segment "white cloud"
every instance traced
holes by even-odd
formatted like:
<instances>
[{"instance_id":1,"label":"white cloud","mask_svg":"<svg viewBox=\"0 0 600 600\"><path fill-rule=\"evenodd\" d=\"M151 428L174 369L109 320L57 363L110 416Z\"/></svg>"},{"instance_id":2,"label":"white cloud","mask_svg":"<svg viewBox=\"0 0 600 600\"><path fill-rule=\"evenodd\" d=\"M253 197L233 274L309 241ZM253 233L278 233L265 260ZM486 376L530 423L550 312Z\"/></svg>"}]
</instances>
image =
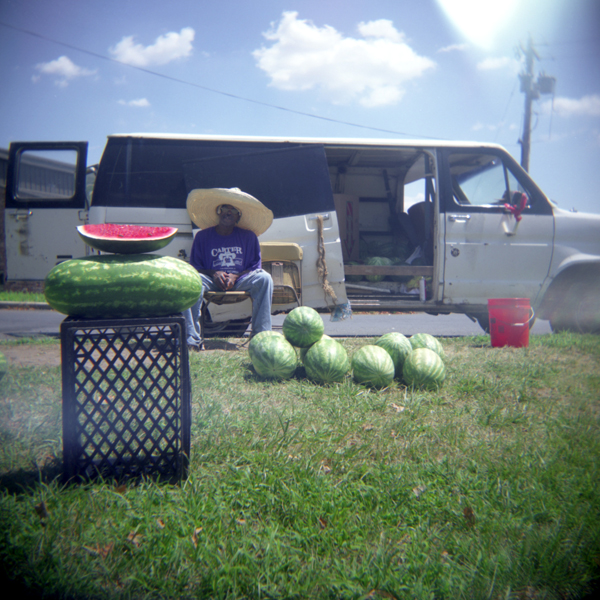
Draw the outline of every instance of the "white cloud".
<instances>
[{"instance_id":1,"label":"white cloud","mask_svg":"<svg viewBox=\"0 0 600 600\"><path fill-rule=\"evenodd\" d=\"M477 64L477 69L481 71L487 71L503 69L509 69L517 73L521 67L521 61L507 57L497 57L495 58L488 58L481 61Z\"/></svg>"},{"instance_id":2,"label":"white cloud","mask_svg":"<svg viewBox=\"0 0 600 600\"><path fill-rule=\"evenodd\" d=\"M149 101L145 98L139 98L141 99L136 99L128 101L123 100L119 100L118 103L122 105L139 108L140 107L149 107L150 105Z\"/></svg>"},{"instance_id":3,"label":"white cloud","mask_svg":"<svg viewBox=\"0 0 600 600\"><path fill-rule=\"evenodd\" d=\"M455 44L449 45L441 48L436 52L441 53L447 53L457 51L461 52L469 49L470 45L466 43L463 43L459 44Z\"/></svg>"},{"instance_id":4,"label":"white cloud","mask_svg":"<svg viewBox=\"0 0 600 600\"><path fill-rule=\"evenodd\" d=\"M126 36L113 47L108 50L119 61L138 67L146 67L152 65L163 65L177 59L189 56L193 48L192 43L195 36L194 29L187 27L178 32L170 32L158 37L152 45L146 46L139 44L134 44L133 36Z\"/></svg>"},{"instance_id":5,"label":"white cloud","mask_svg":"<svg viewBox=\"0 0 600 600\"><path fill-rule=\"evenodd\" d=\"M334 103L342 103L357 99L363 106L372 107L395 104L402 99L407 82L422 76L424 72L437 65L428 58L417 55L404 39L404 34L396 29L391 21L383 19L358 24L358 31L362 38L345 37L331 26L316 27L311 21L297 19L298 12L284 12L279 23L263 35L273 45L255 50L253 54L258 66L270 77L272 86L285 91L299 91L317 88L323 90Z\"/></svg>"},{"instance_id":6,"label":"white cloud","mask_svg":"<svg viewBox=\"0 0 600 600\"><path fill-rule=\"evenodd\" d=\"M481 131L483 130L491 132L495 132L499 130L503 130L508 129L509 131L513 131L517 129L517 126L513 123L507 124L504 120L496 124L489 123L485 124L479 121L474 124L471 128L472 131Z\"/></svg>"},{"instance_id":7,"label":"white cloud","mask_svg":"<svg viewBox=\"0 0 600 600\"><path fill-rule=\"evenodd\" d=\"M542 103L540 111L544 114L548 114L553 113L563 117L578 116L589 116L596 117L600 116L600 95L596 94L583 96L581 99L574 99L563 97L558 97L553 100L549 100Z\"/></svg>"},{"instance_id":8,"label":"white cloud","mask_svg":"<svg viewBox=\"0 0 600 600\"><path fill-rule=\"evenodd\" d=\"M37 64L35 68L41 74L48 75L56 77L55 84L61 87L66 87L70 81L79 77L90 76L96 74L97 70L92 70L77 66L68 57L64 55L50 62ZM34 75L32 79L34 83L40 80L40 75Z\"/></svg>"}]
</instances>

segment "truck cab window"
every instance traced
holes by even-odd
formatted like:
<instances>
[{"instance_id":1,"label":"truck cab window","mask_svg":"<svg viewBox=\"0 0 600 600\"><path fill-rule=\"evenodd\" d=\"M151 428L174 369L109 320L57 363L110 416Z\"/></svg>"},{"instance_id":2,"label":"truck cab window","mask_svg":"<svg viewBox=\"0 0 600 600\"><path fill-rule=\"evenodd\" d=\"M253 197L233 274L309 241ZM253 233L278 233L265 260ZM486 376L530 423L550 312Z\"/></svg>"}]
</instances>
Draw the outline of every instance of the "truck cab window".
<instances>
[{"instance_id":1,"label":"truck cab window","mask_svg":"<svg viewBox=\"0 0 600 600\"><path fill-rule=\"evenodd\" d=\"M511 172L503 163L499 156L470 153L468 154L451 154L450 159L450 170L454 203L460 205L484 206L493 205L502 205L510 199L515 192L525 191Z\"/></svg>"}]
</instances>

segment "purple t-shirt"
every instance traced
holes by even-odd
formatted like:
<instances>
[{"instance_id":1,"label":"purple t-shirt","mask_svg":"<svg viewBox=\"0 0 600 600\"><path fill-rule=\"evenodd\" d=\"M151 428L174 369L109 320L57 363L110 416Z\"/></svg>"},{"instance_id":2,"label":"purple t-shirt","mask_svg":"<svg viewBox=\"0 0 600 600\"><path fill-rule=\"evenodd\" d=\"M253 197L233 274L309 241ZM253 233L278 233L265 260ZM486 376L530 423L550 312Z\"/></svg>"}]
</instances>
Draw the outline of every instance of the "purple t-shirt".
<instances>
[{"instance_id":1,"label":"purple t-shirt","mask_svg":"<svg viewBox=\"0 0 600 600\"><path fill-rule=\"evenodd\" d=\"M259 241L257 237L252 231L236 227L230 235L224 236L217 234L214 226L200 231L196 235L193 242L190 258L190 264L198 270L208 270L223 271L229 273L239 273L247 270L253 271L261 268L261 258Z\"/></svg>"}]
</instances>

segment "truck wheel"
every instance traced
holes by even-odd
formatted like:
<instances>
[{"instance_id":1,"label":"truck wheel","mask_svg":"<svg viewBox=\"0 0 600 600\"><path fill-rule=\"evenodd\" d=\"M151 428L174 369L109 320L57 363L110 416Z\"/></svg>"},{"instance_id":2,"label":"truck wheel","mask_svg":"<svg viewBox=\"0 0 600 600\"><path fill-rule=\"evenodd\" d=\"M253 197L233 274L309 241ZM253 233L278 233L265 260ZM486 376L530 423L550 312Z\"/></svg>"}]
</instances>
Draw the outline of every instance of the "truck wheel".
<instances>
[{"instance_id":1,"label":"truck wheel","mask_svg":"<svg viewBox=\"0 0 600 600\"><path fill-rule=\"evenodd\" d=\"M489 313L487 311L484 313L480 313L472 315L467 315L475 319L476 319L478 323L485 333L488 334L490 333L489 317ZM535 315L529 322L529 329L531 330L536 320Z\"/></svg>"},{"instance_id":2,"label":"truck wheel","mask_svg":"<svg viewBox=\"0 0 600 600\"><path fill-rule=\"evenodd\" d=\"M487 311L483 312L474 314L467 313L468 317L476 321L486 334L489 334L489 315Z\"/></svg>"},{"instance_id":3,"label":"truck wheel","mask_svg":"<svg viewBox=\"0 0 600 600\"><path fill-rule=\"evenodd\" d=\"M596 334L600 333L600 282L574 284L569 290L565 297L563 305L559 307L551 318L550 322L553 332L570 331L581 333L591 333Z\"/></svg>"}]
</instances>

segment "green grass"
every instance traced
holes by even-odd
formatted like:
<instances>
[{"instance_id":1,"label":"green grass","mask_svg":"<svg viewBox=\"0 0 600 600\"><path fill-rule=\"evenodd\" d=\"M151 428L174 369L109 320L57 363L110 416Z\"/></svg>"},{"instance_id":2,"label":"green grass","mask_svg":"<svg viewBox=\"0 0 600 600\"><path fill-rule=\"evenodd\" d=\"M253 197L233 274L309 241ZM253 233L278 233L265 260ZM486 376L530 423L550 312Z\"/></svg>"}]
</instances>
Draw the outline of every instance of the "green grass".
<instances>
[{"instance_id":1,"label":"green grass","mask_svg":"<svg viewBox=\"0 0 600 600\"><path fill-rule=\"evenodd\" d=\"M43 293L37 293L25 291L10 291L0 290L0 302L46 302L45 298Z\"/></svg>"},{"instance_id":2,"label":"green grass","mask_svg":"<svg viewBox=\"0 0 600 600\"><path fill-rule=\"evenodd\" d=\"M322 387L304 379L302 369L288 382L262 381L254 374L246 351L201 353L190 356L193 390L192 448L189 477L178 486L146 481L121 487L109 481L63 487L58 478L62 450L60 368L11 368L0 384L0 556L4 571L26 588L66 598L275 598L556 599L581 598L600 571L600 338L562 334L532 337L529 349L492 349L486 336L443 340L448 377L439 392L414 391L396 383L386 390L371 390L351 382ZM370 340L342 340L349 353Z\"/></svg>"}]
</instances>

